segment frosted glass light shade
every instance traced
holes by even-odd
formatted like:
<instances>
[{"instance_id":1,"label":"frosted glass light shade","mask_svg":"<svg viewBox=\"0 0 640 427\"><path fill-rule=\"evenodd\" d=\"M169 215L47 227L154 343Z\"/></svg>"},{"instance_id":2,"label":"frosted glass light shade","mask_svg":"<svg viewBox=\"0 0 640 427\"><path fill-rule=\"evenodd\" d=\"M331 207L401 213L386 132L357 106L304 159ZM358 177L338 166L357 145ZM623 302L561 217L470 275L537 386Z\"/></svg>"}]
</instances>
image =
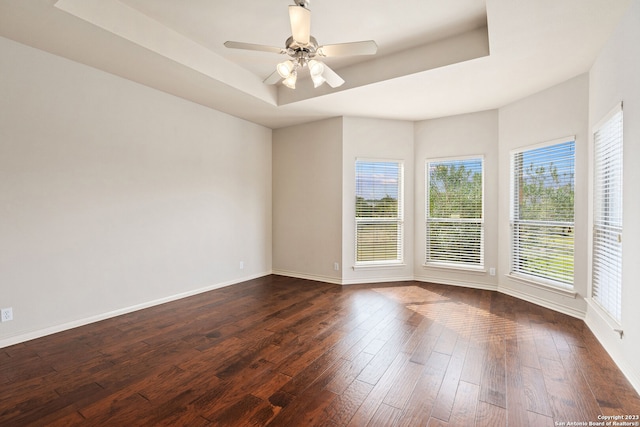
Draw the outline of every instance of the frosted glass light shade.
<instances>
[{"instance_id":1,"label":"frosted glass light shade","mask_svg":"<svg viewBox=\"0 0 640 427\"><path fill-rule=\"evenodd\" d=\"M314 86L314 88L316 88L320 86L326 81L324 77L321 75L317 75L311 74L311 76Z\"/></svg>"},{"instance_id":2,"label":"frosted glass light shade","mask_svg":"<svg viewBox=\"0 0 640 427\"><path fill-rule=\"evenodd\" d=\"M308 63L309 70L312 77L317 76L321 76L324 71L324 65L322 62L315 60L309 60Z\"/></svg>"},{"instance_id":3,"label":"frosted glass light shade","mask_svg":"<svg viewBox=\"0 0 640 427\"><path fill-rule=\"evenodd\" d=\"M295 86L297 78L297 73L294 69L283 81L283 84L287 87L295 90Z\"/></svg>"},{"instance_id":4,"label":"frosted glass light shade","mask_svg":"<svg viewBox=\"0 0 640 427\"><path fill-rule=\"evenodd\" d=\"M281 77L286 79L287 78L291 75L294 70L294 65L293 61L289 60L283 62L278 64L276 68L278 73Z\"/></svg>"}]
</instances>

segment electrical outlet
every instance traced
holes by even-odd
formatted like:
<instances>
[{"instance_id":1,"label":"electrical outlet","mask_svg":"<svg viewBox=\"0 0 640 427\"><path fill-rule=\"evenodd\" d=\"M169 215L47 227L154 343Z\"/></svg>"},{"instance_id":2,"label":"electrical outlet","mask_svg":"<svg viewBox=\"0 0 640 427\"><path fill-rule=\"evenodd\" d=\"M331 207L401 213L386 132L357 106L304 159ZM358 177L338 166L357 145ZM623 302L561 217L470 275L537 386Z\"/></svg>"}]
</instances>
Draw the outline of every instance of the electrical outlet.
<instances>
[{"instance_id":1,"label":"electrical outlet","mask_svg":"<svg viewBox=\"0 0 640 427\"><path fill-rule=\"evenodd\" d=\"M239 266L240 270L243 270L244 268L244 261L240 261Z\"/></svg>"},{"instance_id":2,"label":"electrical outlet","mask_svg":"<svg viewBox=\"0 0 640 427\"><path fill-rule=\"evenodd\" d=\"M496 271L495 268L490 268L489 271L490 276L494 276L496 275Z\"/></svg>"},{"instance_id":3,"label":"electrical outlet","mask_svg":"<svg viewBox=\"0 0 640 427\"><path fill-rule=\"evenodd\" d=\"M334 269L335 271L339 271L340 267L339 269L339 264L340 263L336 262L334 264Z\"/></svg>"},{"instance_id":4,"label":"electrical outlet","mask_svg":"<svg viewBox=\"0 0 640 427\"><path fill-rule=\"evenodd\" d=\"M9 308L5 308L1 309L0 316L0 321L5 322L13 320L13 314L12 309L10 306Z\"/></svg>"}]
</instances>

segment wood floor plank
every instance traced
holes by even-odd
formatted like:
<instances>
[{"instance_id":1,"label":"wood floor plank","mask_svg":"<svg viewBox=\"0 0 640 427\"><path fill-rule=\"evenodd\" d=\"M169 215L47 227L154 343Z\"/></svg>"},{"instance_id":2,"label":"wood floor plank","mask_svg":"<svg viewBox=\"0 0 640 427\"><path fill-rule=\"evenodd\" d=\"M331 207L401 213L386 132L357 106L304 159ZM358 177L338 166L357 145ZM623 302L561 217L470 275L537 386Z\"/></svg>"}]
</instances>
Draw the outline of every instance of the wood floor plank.
<instances>
[{"instance_id":1,"label":"wood floor plank","mask_svg":"<svg viewBox=\"0 0 640 427\"><path fill-rule=\"evenodd\" d=\"M380 379L375 385L362 404L351 419L348 426L357 427L367 425L386 396L390 387L397 377L397 373L401 371L402 367L409 361L409 356L404 353L399 352L396 357L386 370Z\"/></svg>"},{"instance_id":2,"label":"wood floor plank","mask_svg":"<svg viewBox=\"0 0 640 427\"><path fill-rule=\"evenodd\" d=\"M579 411L577 403L578 395L573 392L569 377L561 361L541 358L540 361L546 389L549 397L549 401L554 419L559 419L576 420L581 419L584 415Z\"/></svg>"},{"instance_id":3,"label":"wood floor plank","mask_svg":"<svg viewBox=\"0 0 640 427\"><path fill-rule=\"evenodd\" d=\"M426 362L424 369L414 388L414 390L399 420L398 426L410 427L424 423L424 421L429 419L435 402L449 363L451 356L436 352L432 352L430 357Z\"/></svg>"},{"instance_id":4,"label":"wood floor plank","mask_svg":"<svg viewBox=\"0 0 640 427\"><path fill-rule=\"evenodd\" d=\"M420 364L425 364L431 355L438 341L438 339L444 328L443 324L434 322L430 326L426 331L420 341L413 350L411 354L411 361Z\"/></svg>"},{"instance_id":5,"label":"wood floor plank","mask_svg":"<svg viewBox=\"0 0 640 427\"><path fill-rule=\"evenodd\" d=\"M475 425L477 427L488 427L507 426L507 411L503 408L481 401L477 403Z\"/></svg>"},{"instance_id":6,"label":"wood floor plank","mask_svg":"<svg viewBox=\"0 0 640 427\"><path fill-rule=\"evenodd\" d=\"M461 375L461 380L473 384L480 385L482 380L486 356L486 342L480 343L474 340L472 340L467 351Z\"/></svg>"},{"instance_id":7,"label":"wood floor plank","mask_svg":"<svg viewBox=\"0 0 640 427\"><path fill-rule=\"evenodd\" d=\"M424 365L418 364L409 360L401 369L398 373L395 382L390 387L383 401L384 404L388 405L401 410L403 409L413 393L414 388L424 369Z\"/></svg>"},{"instance_id":8,"label":"wood floor plank","mask_svg":"<svg viewBox=\"0 0 640 427\"><path fill-rule=\"evenodd\" d=\"M596 359L594 359L588 349L584 347L571 346L571 352L576 360L575 362L582 373L600 407L604 410L604 414L609 415L614 415L620 411L623 406L619 399L617 382L621 380L616 378L619 372L613 363L605 355L601 355Z\"/></svg>"},{"instance_id":9,"label":"wood floor plank","mask_svg":"<svg viewBox=\"0 0 640 427\"><path fill-rule=\"evenodd\" d=\"M526 415L527 415L528 425L530 427L553 427L558 425L554 423L553 418L548 416L542 415L534 412L528 411Z\"/></svg>"},{"instance_id":10,"label":"wood floor plank","mask_svg":"<svg viewBox=\"0 0 640 427\"><path fill-rule=\"evenodd\" d=\"M374 356L371 361L362 371L358 377L359 380L367 382L371 384L376 384L378 380L382 377L390 365L397 357L400 350L410 335L410 331L404 330L405 329L399 331L394 335L389 337L385 343ZM387 330L396 329L392 327L398 323L394 321ZM385 331L380 334L384 335Z\"/></svg>"},{"instance_id":11,"label":"wood floor plank","mask_svg":"<svg viewBox=\"0 0 640 427\"><path fill-rule=\"evenodd\" d=\"M602 408L597 401L582 372L576 363L576 359L572 353L563 351L559 351L563 366L565 370L569 384L572 388L572 394L576 396L573 400L577 405L578 410L586 420L597 420L598 415L602 414Z\"/></svg>"},{"instance_id":12,"label":"wood floor plank","mask_svg":"<svg viewBox=\"0 0 640 427\"><path fill-rule=\"evenodd\" d=\"M552 415L545 385L543 371L525 366L521 367L522 385L522 390L526 397L526 407L528 411L534 412L543 415L548 416Z\"/></svg>"},{"instance_id":13,"label":"wood floor plank","mask_svg":"<svg viewBox=\"0 0 640 427\"><path fill-rule=\"evenodd\" d=\"M384 426L391 426L395 425L401 413L401 410L395 407L382 403L377 410L367 425L371 427Z\"/></svg>"},{"instance_id":14,"label":"wood floor plank","mask_svg":"<svg viewBox=\"0 0 640 427\"><path fill-rule=\"evenodd\" d=\"M447 422L446 422L434 417L431 417L428 421L426 425L426 427L449 427L449 426L453 427Z\"/></svg>"},{"instance_id":15,"label":"wood floor plank","mask_svg":"<svg viewBox=\"0 0 640 427\"><path fill-rule=\"evenodd\" d=\"M304 396L294 397L291 402L284 407L277 416L273 419L269 425L274 426L320 426L324 424L328 416L326 410L337 396L333 393L320 387L314 390L312 400Z\"/></svg>"},{"instance_id":16,"label":"wood floor plank","mask_svg":"<svg viewBox=\"0 0 640 427\"><path fill-rule=\"evenodd\" d=\"M640 397L587 327L584 322L496 292L415 282L352 285L348 287L271 275L0 349L0 426L146 425L317 426L332 427L379 425L402 426L552 426L557 422L597 420L597 415L640 414Z\"/></svg>"},{"instance_id":17,"label":"wood floor plank","mask_svg":"<svg viewBox=\"0 0 640 427\"><path fill-rule=\"evenodd\" d=\"M511 338L506 340L506 352L505 356L506 372L506 387L507 391L506 398L506 415L509 425L514 426L528 426L527 409L527 401L524 383L522 376L522 367L520 364L521 360L518 343L517 339Z\"/></svg>"},{"instance_id":18,"label":"wood floor plank","mask_svg":"<svg viewBox=\"0 0 640 427\"><path fill-rule=\"evenodd\" d=\"M457 390L456 395L449 420L450 425L459 426L474 425L476 418L476 413L477 405L479 400L480 386L462 381L460 381Z\"/></svg>"},{"instance_id":19,"label":"wood floor plank","mask_svg":"<svg viewBox=\"0 0 640 427\"><path fill-rule=\"evenodd\" d=\"M354 380L346 390L337 397L327 409L327 422L337 426L342 426L347 425L353 416L373 389L373 385L360 381Z\"/></svg>"},{"instance_id":20,"label":"wood floor plank","mask_svg":"<svg viewBox=\"0 0 640 427\"><path fill-rule=\"evenodd\" d=\"M516 336L518 347L518 356L521 365L536 369L540 369L540 365L536 345L534 338L534 330L531 326L529 318L526 312L519 312L516 314L517 324Z\"/></svg>"},{"instance_id":21,"label":"wood floor plank","mask_svg":"<svg viewBox=\"0 0 640 427\"><path fill-rule=\"evenodd\" d=\"M261 409L270 406L267 402L251 394L247 394L239 398L233 403L222 410L218 411L208 418L214 425L230 427L240 425L248 425L251 418Z\"/></svg>"},{"instance_id":22,"label":"wood floor plank","mask_svg":"<svg viewBox=\"0 0 640 427\"><path fill-rule=\"evenodd\" d=\"M351 385L361 372L370 362L373 357L373 355L363 351L357 357L352 360L345 360L345 362L337 372L333 376L332 381L325 387L329 390L337 394L341 394Z\"/></svg>"},{"instance_id":23,"label":"wood floor plank","mask_svg":"<svg viewBox=\"0 0 640 427\"><path fill-rule=\"evenodd\" d=\"M459 383L468 347L468 340L460 339L456 345L450 360L433 409L431 416L440 420L445 421L449 420Z\"/></svg>"}]
</instances>

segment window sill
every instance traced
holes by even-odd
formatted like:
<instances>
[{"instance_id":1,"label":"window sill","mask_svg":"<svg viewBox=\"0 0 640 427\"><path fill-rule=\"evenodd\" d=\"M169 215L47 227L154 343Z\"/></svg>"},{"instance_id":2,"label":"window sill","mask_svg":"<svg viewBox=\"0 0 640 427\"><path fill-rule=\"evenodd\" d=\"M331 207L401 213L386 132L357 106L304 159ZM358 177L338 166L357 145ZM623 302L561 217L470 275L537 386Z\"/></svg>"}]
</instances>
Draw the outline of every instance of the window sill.
<instances>
[{"instance_id":1,"label":"window sill","mask_svg":"<svg viewBox=\"0 0 640 427\"><path fill-rule=\"evenodd\" d=\"M354 270L378 269L401 268L406 267L406 263L373 263L369 264L357 264L351 267Z\"/></svg>"},{"instance_id":2,"label":"window sill","mask_svg":"<svg viewBox=\"0 0 640 427\"><path fill-rule=\"evenodd\" d=\"M566 287L562 287L559 285L555 285L531 279L527 277L512 273L508 273L507 277L521 283L542 289L556 294L573 298L576 298L577 292L573 290L573 288L568 286Z\"/></svg>"},{"instance_id":3,"label":"window sill","mask_svg":"<svg viewBox=\"0 0 640 427\"><path fill-rule=\"evenodd\" d=\"M433 268L437 269L454 270L466 273L475 273L484 274L488 271L482 266L469 266L459 265L440 263L427 263L423 264L423 269L428 269Z\"/></svg>"}]
</instances>

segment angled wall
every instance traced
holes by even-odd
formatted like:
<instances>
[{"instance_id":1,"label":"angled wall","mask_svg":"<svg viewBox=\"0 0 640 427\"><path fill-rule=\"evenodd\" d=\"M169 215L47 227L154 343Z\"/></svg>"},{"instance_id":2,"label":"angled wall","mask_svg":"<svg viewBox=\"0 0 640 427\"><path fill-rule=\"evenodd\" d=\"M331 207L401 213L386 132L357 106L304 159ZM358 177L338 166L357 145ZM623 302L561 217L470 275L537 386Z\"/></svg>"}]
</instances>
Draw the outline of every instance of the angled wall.
<instances>
[{"instance_id":1,"label":"angled wall","mask_svg":"<svg viewBox=\"0 0 640 427\"><path fill-rule=\"evenodd\" d=\"M415 125L415 221L414 272L415 278L422 281L475 287L493 290L497 289L497 276L490 275L490 269L498 267L498 244L497 237L498 227L497 214L499 181L498 168L498 110L487 111L418 122ZM482 271L425 266L426 252L425 241L426 237L426 161L447 158L465 157L466 156L482 156L484 161L484 267Z\"/></svg>"},{"instance_id":2,"label":"angled wall","mask_svg":"<svg viewBox=\"0 0 640 427\"><path fill-rule=\"evenodd\" d=\"M408 280L413 278L413 258L412 253L414 234L414 150L413 123L408 121L370 119L365 118L345 117L343 131L342 174L342 198L343 202L342 217L343 231L342 235L343 263L342 280L343 284ZM356 190L355 165L356 159L381 160L397 160L404 163L404 264L395 266L361 267L356 265L355 234L355 212Z\"/></svg>"},{"instance_id":3,"label":"angled wall","mask_svg":"<svg viewBox=\"0 0 640 427\"><path fill-rule=\"evenodd\" d=\"M570 315L583 318L586 308L585 298L587 294L587 237L590 229L587 222L588 202L588 74L583 74L574 78L499 109L499 200L498 210L499 228L498 232L499 290L510 295L525 299ZM510 157L512 150L518 149L562 138L575 135L575 203L574 292L561 292L554 288L536 285L530 282L525 282L509 275L510 267L511 234L510 223Z\"/></svg>"}]
</instances>

